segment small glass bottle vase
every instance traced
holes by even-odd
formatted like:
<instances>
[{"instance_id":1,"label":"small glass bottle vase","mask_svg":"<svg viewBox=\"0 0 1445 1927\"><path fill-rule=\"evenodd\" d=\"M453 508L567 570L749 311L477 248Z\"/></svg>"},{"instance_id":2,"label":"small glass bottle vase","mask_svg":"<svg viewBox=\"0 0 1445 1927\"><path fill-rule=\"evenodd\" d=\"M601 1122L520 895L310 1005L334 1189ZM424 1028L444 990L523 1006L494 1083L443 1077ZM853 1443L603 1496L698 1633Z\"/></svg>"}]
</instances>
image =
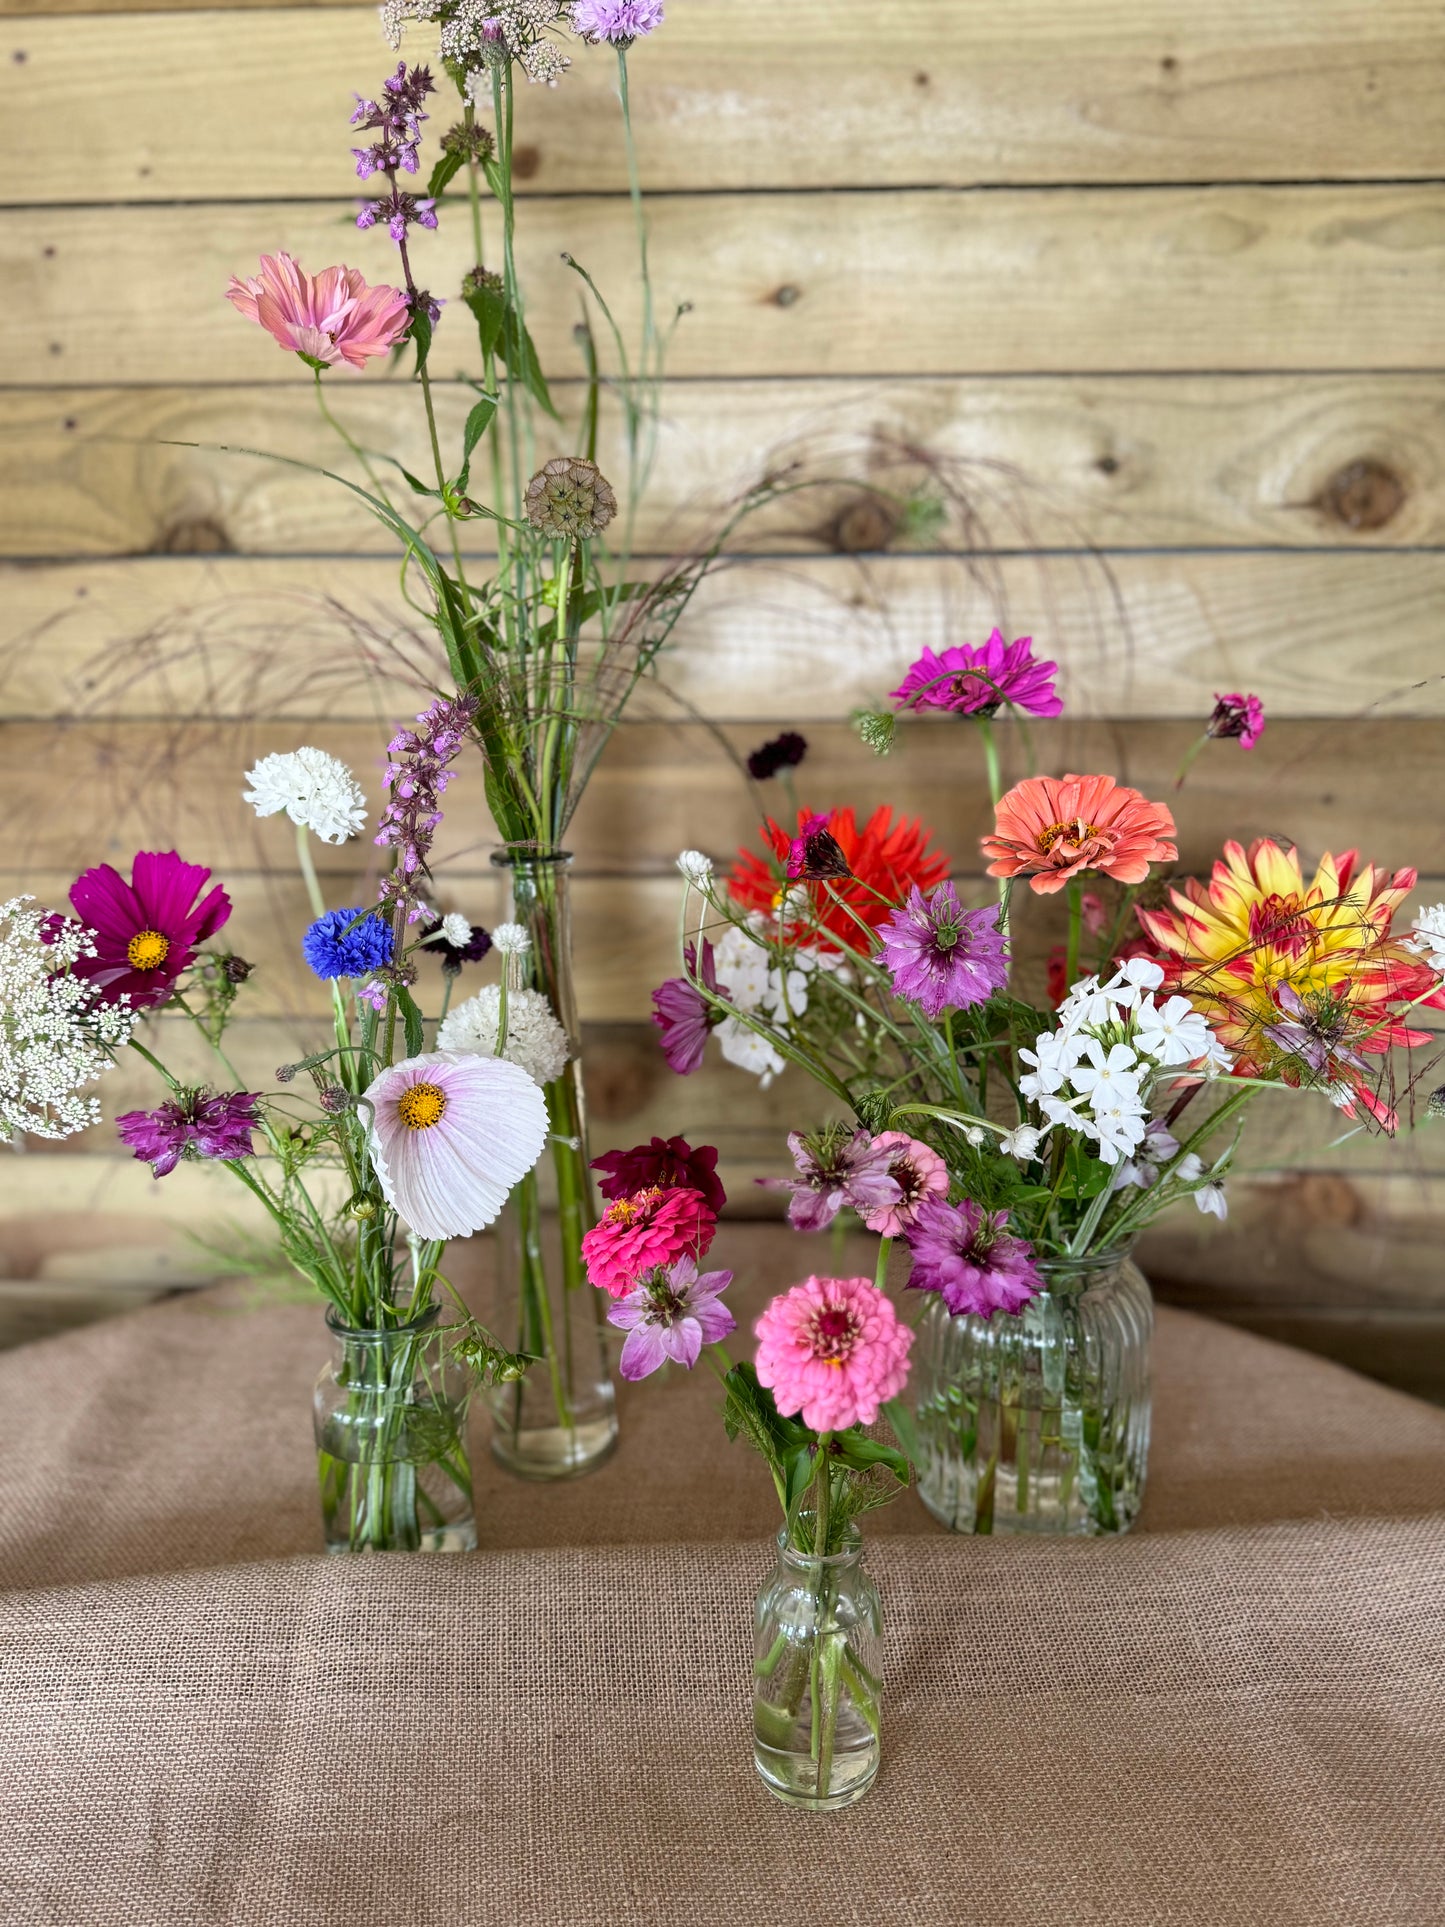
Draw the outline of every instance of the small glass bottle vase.
<instances>
[{"instance_id":1,"label":"small glass bottle vase","mask_svg":"<svg viewBox=\"0 0 1445 1927\"><path fill-rule=\"evenodd\" d=\"M507 1469L523 1477L549 1481L585 1473L609 1456L617 1441L617 1423L605 1334L606 1297L587 1284L580 1248L582 1238L595 1223L572 967L569 853L514 844L494 854L491 861L506 873L510 888L509 917L527 929L532 944L522 961L526 986L544 995L571 1042L572 1054L562 1074L544 1088L551 1128L550 1176L555 1185L555 1211L544 1212L541 1166L516 1186L498 1223L494 1327L502 1341L535 1358L524 1380L491 1388L492 1452Z\"/></svg>"},{"instance_id":2,"label":"small glass bottle vase","mask_svg":"<svg viewBox=\"0 0 1445 1927\"><path fill-rule=\"evenodd\" d=\"M759 1777L780 1802L822 1812L851 1805L866 1793L876 1777L880 1760L883 1630L880 1595L863 1566L863 1542L854 1526L840 1551L823 1558L803 1550L781 1530L776 1567L758 1595L755 1609L754 1758Z\"/></svg>"},{"instance_id":3,"label":"small glass bottle vase","mask_svg":"<svg viewBox=\"0 0 1445 1927\"><path fill-rule=\"evenodd\" d=\"M476 1544L472 1484L465 1428L471 1373L450 1356L447 1332L437 1329L438 1309L435 1305L412 1322L384 1329L349 1327L328 1311L334 1351L314 1386L314 1418L326 1551L472 1551Z\"/></svg>"},{"instance_id":4,"label":"small glass bottle vase","mask_svg":"<svg viewBox=\"0 0 1445 1927\"><path fill-rule=\"evenodd\" d=\"M1154 1312L1148 1283L1126 1250L1040 1263L1046 1287L1018 1315L953 1315L935 1298L920 1324L913 1383L921 1454L920 1498L936 1518L953 1531L984 1534L1100 1535L1126 1532L1137 1515L1145 1483L1150 1427L1150 1344Z\"/></svg>"}]
</instances>

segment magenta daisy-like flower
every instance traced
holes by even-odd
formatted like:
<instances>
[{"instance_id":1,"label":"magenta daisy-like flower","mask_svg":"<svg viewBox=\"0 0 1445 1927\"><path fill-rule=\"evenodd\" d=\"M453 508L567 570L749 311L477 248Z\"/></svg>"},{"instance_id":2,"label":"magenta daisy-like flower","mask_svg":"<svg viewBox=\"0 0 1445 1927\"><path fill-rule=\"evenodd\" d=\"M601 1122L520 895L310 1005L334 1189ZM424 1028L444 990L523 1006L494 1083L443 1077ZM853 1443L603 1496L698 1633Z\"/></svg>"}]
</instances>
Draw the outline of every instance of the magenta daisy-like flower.
<instances>
[{"instance_id":1,"label":"magenta daisy-like flower","mask_svg":"<svg viewBox=\"0 0 1445 1927\"><path fill-rule=\"evenodd\" d=\"M183 1158L234 1160L252 1155L252 1131L260 1121L256 1110L260 1094L237 1092L215 1094L198 1088L186 1091L152 1111L130 1111L116 1118L117 1134L138 1159L150 1163L156 1179L171 1173Z\"/></svg>"},{"instance_id":2,"label":"magenta daisy-like flower","mask_svg":"<svg viewBox=\"0 0 1445 1927\"><path fill-rule=\"evenodd\" d=\"M899 1321L892 1303L866 1279L811 1277L773 1300L756 1323L758 1382L772 1390L778 1411L785 1416L800 1414L804 1424L821 1433L874 1422L883 1403L897 1396L906 1384L913 1333Z\"/></svg>"},{"instance_id":3,"label":"magenta daisy-like flower","mask_svg":"<svg viewBox=\"0 0 1445 1927\"><path fill-rule=\"evenodd\" d=\"M717 1343L736 1327L735 1317L719 1300L734 1276L729 1270L700 1274L693 1258L683 1256L669 1269L656 1271L613 1304L607 1313L607 1322L627 1332L618 1365L623 1377L633 1382L647 1376L670 1360L692 1369L704 1343Z\"/></svg>"},{"instance_id":4,"label":"magenta daisy-like flower","mask_svg":"<svg viewBox=\"0 0 1445 1927\"><path fill-rule=\"evenodd\" d=\"M967 1198L955 1207L940 1198L925 1199L904 1235L912 1253L911 1289L938 1290L950 1314L973 1313L990 1318L996 1309L1015 1314L1042 1288L1043 1280L1035 1265L1032 1245L1006 1231L1007 1212L988 1213Z\"/></svg>"},{"instance_id":5,"label":"magenta daisy-like flower","mask_svg":"<svg viewBox=\"0 0 1445 1927\"><path fill-rule=\"evenodd\" d=\"M886 1148L889 1154L888 1173L898 1186L901 1194L896 1203L880 1206L864 1218L866 1228L885 1237L898 1237L912 1223L924 1201L930 1197L946 1197L949 1186L949 1175L943 1159L928 1146L904 1133L889 1131L878 1134L873 1140L874 1148Z\"/></svg>"},{"instance_id":6,"label":"magenta daisy-like flower","mask_svg":"<svg viewBox=\"0 0 1445 1927\"><path fill-rule=\"evenodd\" d=\"M916 710L936 709L967 716L991 716L1005 704L1038 717L1057 717L1064 707L1053 686L1058 664L1034 659L1029 636L1007 643L996 628L983 645L950 647L938 653L927 647L890 697L901 708Z\"/></svg>"},{"instance_id":7,"label":"magenta daisy-like flower","mask_svg":"<svg viewBox=\"0 0 1445 1927\"><path fill-rule=\"evenodd\" d=\"M719 991L712 943L703 938L699 949L687 944L684 954L688 975L663 981L652 993L652 1022L659 1030L661 1047L674 1073L689 1075L701 1066L709 1032L723 1021L725 1013L713 1006L694 980L695 976L712 996L731 1001L727 991Z\"/></svg>"},{"instance_id":8,"label":"magenta daisy-like flower","mask_svg":"<svg viewBox=\"0 0 1445 1927\"><path fill-rule=\"evenodd\" d=\"M74 974L94 982L104 1002L115 1004L127 998L132 1007L150 1007L169 1001L178 977L193 962L197 947L226 923L232 908L226 892L219 884L197 902L198 895L212 874L208 868L187 863L174 852L136 854L129 883L108 863L85 871L70 889L70 900L81 922L94 932L95 955L79 957L73 966Z\"/></svg>"},{"instance_id":9,"label":"magenta daisy-like flower","mask_svg":"<svg viewBox=\"0 0 1445 1927\"><path fill-rule=\"evenodd\" d=\"M864 1218L896 1207L902 1199L902 1188L890 1172L893 1151L865 1131L833 1126L811 1135L790 1132L787 1142L800 1176L794 1179L756 1179L762 1188L785 1190L792 1193L787 1214L794 1229L807 1233L824 1230L846 1205Z\"/></svg>"},{"instance_id":10,"label":"magenta daisy-like flower","mask_svg":"<svg viewBox=\"0 0 1445 1927\"><path fill-rule=\"evenodd\" d=\"M881 957L892 974L894 995L916 1003L931 1021L950 1009L962 1009L984 1003L1007 983L1009 955L1007 939L999 929L996 906L971 911L963 910L952 882L944 881L926 898L915 884L906 903L894 911L880 929Z\"/></svg>"},{"instance_id":11,"label":"magenta daisy-like flower","mask_svg":"<svg viewBox=\"0 0 1445 1927\"><path fill-rule=\"evenodd\" d=\"M691 1147L681 1135L665 1139L654 1135L648 1144L625 1151L616 1149L592 1160L591 1168L599 1173L598 1188L609 1201L625 1198L655 1187L692 1189L702 1195L714 1213L720 1213L727 1200L725 1190L717 1174L718 1152L714 1146Z\"/></svg>"},{"instance_id":12,"label":"magenta daisy-like flower","mask_svg":"<svg viewBox=\"0 0 1445 1927\"><path fill-rule=\"evenodd\" d=\"M658 1186L612 1202L597 1225L581 1240L581 1250L590 1283L614 1298L622 1298L648 1273L669 1267L685 1256L700 1259L711 1245L718 1220L704 1197L690 1189Z\"/></svg>"},{"instance_id":13,"label":"magenta daisy-like flower","mask_svg":"<svg viewBox=\"0 0 1445 1927\"><path fill-rule=\"evenodd\" d=\"M1206 728L1206 734L1212 738L1237 739L1244 750L1252 750L1265 728L1264 706L1260 699L1252 693L1232 692L1216 695L1216 704Z\"/></svg>"},{"instance_id":14,"label":"magenta daisy-like flower","mask_svg":"<svg viewBox=\"0 0 1445 1927\"><path fill-rule=\"evenodd\" d=\"M362 1096L369 1109L368 1147L380 1189L401 1218L423 1239L464 1237L494 1222L513 1187L534 1167L546 1143L549 1129L546 1105L540 1088L522 1068L506 1059L469 1053L431 1052L404 1060L381 1071Z\"/></svg>"}]
</instances>

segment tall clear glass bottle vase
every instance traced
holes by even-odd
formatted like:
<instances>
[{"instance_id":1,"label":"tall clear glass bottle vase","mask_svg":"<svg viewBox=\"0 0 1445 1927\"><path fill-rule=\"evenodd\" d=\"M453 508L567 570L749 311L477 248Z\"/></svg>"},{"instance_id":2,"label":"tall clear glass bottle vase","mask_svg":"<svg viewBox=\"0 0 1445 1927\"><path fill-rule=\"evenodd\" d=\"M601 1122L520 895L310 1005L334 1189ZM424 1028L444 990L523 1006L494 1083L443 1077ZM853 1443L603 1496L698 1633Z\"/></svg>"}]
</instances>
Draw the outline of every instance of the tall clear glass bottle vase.
<instances>
[{"instance_id":1,"label":"tall clear glass bottle vase","mask_svg":"<svg viewBox=\"0 0 1445 1927\"><path fill-rule=\"evenodd\" d=\"M570 852L513 844L494 854L491 861L506 873L510 888L509 917L527 929L533 941L524 960L527 986L545 995L573 1048L563 1074L544 1088L552 1132L550 1156L556 1191L556 1212L543 1210L540 1167L518 1185L499 1220L495 1317L498 1336L537 1359L522 1381L491 1388L492 1452L504 1466L519 1476L548 1481L584 1474L608 1456L617 1442L617 1419L605 1337L606 1298L588 1285L580 1252L581 1239L595 1222L572 966Z\"/></svg>"}]
</instances>

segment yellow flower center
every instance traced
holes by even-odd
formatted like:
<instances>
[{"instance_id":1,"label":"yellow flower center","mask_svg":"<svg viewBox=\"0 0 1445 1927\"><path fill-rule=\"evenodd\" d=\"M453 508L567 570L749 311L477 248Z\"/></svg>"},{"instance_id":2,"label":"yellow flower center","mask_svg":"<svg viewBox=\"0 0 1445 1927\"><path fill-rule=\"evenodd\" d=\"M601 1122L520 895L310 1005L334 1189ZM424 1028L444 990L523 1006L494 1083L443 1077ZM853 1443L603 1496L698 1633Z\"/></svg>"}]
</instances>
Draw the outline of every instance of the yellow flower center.
<instances>
[{"instance_id":1,"label":"yellow flower center","mask_svg":"<svg viewBox=\"0 0 1445 1927\"><path fill-rule=\"evenodd\" d=\"M133 936L127 947L127 957L132 967L138 970L149 970L157 968L167 959L171 943L164 935L152 930L144 930Z\"/></svg>"},{"instance_id":2,"label":"yellow flower center","mask_svg":"<svg viewBox=\"0 0 1445 1927\"><path fill-rule=\"evenodd\" d=\"M447 1109L447 1099L443 1090L435 1084L422 1082L408 1088L397 1100L397 1112L402 1123L411 1131L426 1130L437 1124Z\"/></svg>"},{"instance_id":3,"label":"yellow flower center","mask_svg":"<svg viewBox=\"0 0 1445 1927\"><path fill-rule=\"evenodd\" d=\"M1038 846L1043 853L1048 854L1060 840L1066 840L1076 848L1099 835L1098 827L1085 823L1081 817L1067 823L1053 823L1038 835Z\"/></svg>"}]
</instances>

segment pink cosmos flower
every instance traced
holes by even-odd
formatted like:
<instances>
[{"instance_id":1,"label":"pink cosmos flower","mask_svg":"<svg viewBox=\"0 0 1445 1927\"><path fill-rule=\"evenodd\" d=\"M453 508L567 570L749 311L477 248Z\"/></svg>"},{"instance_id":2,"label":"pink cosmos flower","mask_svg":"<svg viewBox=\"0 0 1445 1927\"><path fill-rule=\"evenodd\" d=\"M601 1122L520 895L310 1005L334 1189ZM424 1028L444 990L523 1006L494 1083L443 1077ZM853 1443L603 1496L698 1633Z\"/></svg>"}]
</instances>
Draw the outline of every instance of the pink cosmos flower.
<instances>
[{"instance_id":1,"label":"pink cosmos flower","mask_svg":"<svg viewBox=\"0 0 1445 1927\"><path fill-rule=\"evenodd\" d=\"M946 1197L949 1186L949 1175L943 1159L927 1145L901 1132L886 1131L873 1138L873 1149L885 1148L889 1153L888 1174L899 1187L901 1197L895 1202L881 1205L864 1218L866 1228L887 1238L897 1237L912 1223L924 1201L930 1197Z\"/></svg>"},{"instance_id":2,"label":"pink cosmos flower","mask_svg":"<svg viewBox=\"0 0 1445 1927\"><path fill-rule=\"evenodd\" d=\"M370 359L384 354L405 336L410 320L405 294L385 285L369 286L358 271L342 266L328 268L309 278L288 253L260 256L260 275L252 280L232 277L226 297L239 312L268 330L283 348L328 367L342 361L359 370Z\"/></svg>"},{"instance_id":3,"label":"pink cosmos flower","mask_svg":"<svg viewBox=\"0 0 1445 1927\"><path fill-rule=\"evenodd\" d=\"M494 1221L513 1187L534 1167L546 1143L549 1127L542 1090L523 1069L503 1058L432 1051L385 1068L362 1095L370 1108L368 1146L380 1189L404 1221L423 1239L441 1239L469 1235Z\"/></svg>"},{"instance_id":4,"label":"pink cosmos flower","mask_svg":"<svg viewBox=\"0 0 1445 1927\"><path fill-rule=\"evenodd\" d=\"M590 1283L615 1298L623 1298L647 1273L670 1266L686 1255L700 1260L711 1244L718 1220L705 1199L691 1188L656 1186L611 1203L598 1224L582 1238L581 1250Z\"/></svg>"},{"instance_id":5,"label":"pink cosmos flower","mask_svg":"<svg viewBox=\"0 0 1445 1927\"><path fill-rule=\"evenodd\" d=\"M627 1332L618 1366L622 1376L632 1382L649 1375L671 1359L690 1370L696 1363L704 1343L717 1343L736 1327L733 1315L720 1301L720 1295L732 1281L733 1274L727 1270L700 1275L695 1260L683 1256L667 1271L657 1271L615 1303L607 1313L607 1322Z\"/></svg>"},{"instance_id":6,"label":"pink cosmos flower","mask_svg":"<svg viewBox=\"0 0 1445 1927\"><path fill-rule=\"evenodd\" d=\"M822 1434L874 1422L882 1404L900 1394L908 1378L908 1353L914 1334L900 1322L891 1302L865 1278L810 1278L772 1300L754 1327L759 1341L755 1365L760 1384L772 1389L778 1411L785 1416L800 1414L805 1425Z\"/></svg>"},{"instance_id":7,"label":"pink cosmos flower","mask_svg":"<svg viewBox=\"0 0 1445 1927\"><path fill-rule=\"evenodd\" d=\"M198 895L211 876L210 869L186 862L174 852L139 852L133 860L129 884L112 865L101 865L84 872L70 889L71 902L81 922L94 932L95 955L78 958L73 974L92 980L107 1004L127 999L132 1007L158 1006L170 1000L177 979L193 960L197 948L227 921L232 907L224 888L216 885L197 903Z\"/></svg>"}]
</instances>

